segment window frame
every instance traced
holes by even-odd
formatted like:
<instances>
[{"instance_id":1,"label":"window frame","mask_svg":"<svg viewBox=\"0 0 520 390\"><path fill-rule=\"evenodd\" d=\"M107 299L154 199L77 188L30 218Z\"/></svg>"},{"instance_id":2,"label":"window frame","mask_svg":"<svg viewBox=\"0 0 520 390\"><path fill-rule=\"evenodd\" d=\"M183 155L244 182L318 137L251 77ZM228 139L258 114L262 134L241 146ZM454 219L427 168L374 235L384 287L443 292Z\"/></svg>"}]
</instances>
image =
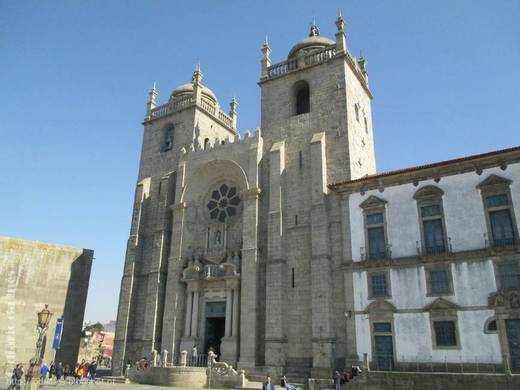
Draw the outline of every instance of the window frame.
<instances>
[{"instance_id":1,"label":"window frame","mask_svg":"<svg viewBox=\"0 0 520 390\"><path fill-rule=\"evenodd\" d=\"M438 265L424 266L427 295L429 297L435 297L452 296L454 295L453 280L452 270L451 264L442 265ZM448 293L442 294L437 293L432 291L431 280L431 272L440 270L446 270L448 277Z\"/></svg>"},{"instance_id":2,"label":"window frame","mask_svg":"<svg viewBox=\"0 0 520 390\"><path fill-rule=\"evenodd\" d=\"M388 242L387 220L386 209L386 205L387 201L372 195L360 204L360 206L363 210L364 245L364 253L361 253L363 260L379 261L389 259L391 258L390 246ZM382 258L371 258L369 250L369 240L368 229L374 227L380 227L383 226L385 256ZM383 218L383 223L380 225L368 225L367 220L368 216L377 213L381 213Z\"/></svg>"},{"instance_id":3,"label":"window frame","mask_svg":"<svg viewBox=\"0 0 520 390\"><path fill-rule=\"evenodd\" d=\"M432 350L458 350L462 349L458 321L458 313L459 307L455 304L443 298L438 298L430 304L427 308L429 315L430 327L432 343ZM437 343L437 336L435 328L435 322L454 322L454 327L456 345L451 346L439 345Z\"/></svg>"},{"instance_id":4,"label":"window frame","mask_svg":"<svg viewBox=\"0 0 520 390\"><path fill-rule=\"evenodd\" d=\"M430 256L448 253L450 251L449 247L450 245L447 233L443 203L443 199L444 192L438 187L431 185L427 185L416 191L414 195L416 202L421 240L421 254L424 256ZM424 223L428 221L432 221L435 220L441 220L442 237L443 237L444 250L431 253L427 251ZM422 217L422 207L439 206L439 216L432 216Z\"/></svg>"},{"instance_id":5,"label":"window frame","mask_svg":"<svg viewBox=\"0 0 520 390\"><path fill-rule=\"evenodd\" d=\"M494 269L495 279L497 290L506 290L515 288L515 287L507 287L507 288L502 286L502 281L500 275L500 266L505 265L512 265L516 264L520 269L520 260L509 259L508 260L498 261L493 262ZM520 288L520 286L518 287L516 287L516 288Z\"/></svg>"},{"instance_id":6,"label":"window frame","mask_svg":"<svg viewBox=\"0 0 520 390\"><path fill-rule=\"evenodd\" d=\"M494 316L487 318L484 324L484 330L483 328L484 334L498 334L498 321L496 317ZM496 329L494 330L490 330L488 329L489 325L494 321L496 325Z\"/></svg>"},{"instance_id":7,"label":"window frame","mask_svg":"<svg viewBox=\"0 0 520 390\"><path fill-rule=\"evenodd\" d=\"M368 299L373 300L379 300L388 299L392 297L390 270L381 270L375 271L367 272ZM377 275L385 275L386 291L386 295L374 295L373 290L372 280L372 276Z\"/></svg>"},{"instance_id":8,"label":"window frame","mask_svg":"<svg viewBox=\"0 0 520 390\"><path fill-rule=\"evenodd\" d=\"M512 181L494 174L493 173L477 186L480 191L486 223L488 243L492 247L512 246L517 245L520 243L518 231L510 187ZM508 210L511 221L513 233L513 241L512 245L496 245L494 236L493 235L490 213L496 211L500 211L502 210ZM486 200L489 197L495 195L507 195L508 204L502 206L488 207Z\"/></svg>"}]
</instances>

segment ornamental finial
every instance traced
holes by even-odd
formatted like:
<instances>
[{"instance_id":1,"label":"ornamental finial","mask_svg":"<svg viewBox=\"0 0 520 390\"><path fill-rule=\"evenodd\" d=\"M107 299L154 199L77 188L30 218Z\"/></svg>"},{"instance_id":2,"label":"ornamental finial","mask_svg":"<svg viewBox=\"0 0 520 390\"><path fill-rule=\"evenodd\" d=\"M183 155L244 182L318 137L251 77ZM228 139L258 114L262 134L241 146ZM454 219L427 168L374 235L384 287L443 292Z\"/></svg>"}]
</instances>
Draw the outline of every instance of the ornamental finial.
<instances>
[{"instance_id":1,"label":"ornamental finial","mask_svg":"<svg viewBox=\"0 0 520 390\"><path fill-rule=\"evenodd\" d=\"M309 37L318 36L320 35L320 31L317 25L316 26L316 21L315 17L313 17L313 21L310 30Z\"/></svg>"}]
</instances>

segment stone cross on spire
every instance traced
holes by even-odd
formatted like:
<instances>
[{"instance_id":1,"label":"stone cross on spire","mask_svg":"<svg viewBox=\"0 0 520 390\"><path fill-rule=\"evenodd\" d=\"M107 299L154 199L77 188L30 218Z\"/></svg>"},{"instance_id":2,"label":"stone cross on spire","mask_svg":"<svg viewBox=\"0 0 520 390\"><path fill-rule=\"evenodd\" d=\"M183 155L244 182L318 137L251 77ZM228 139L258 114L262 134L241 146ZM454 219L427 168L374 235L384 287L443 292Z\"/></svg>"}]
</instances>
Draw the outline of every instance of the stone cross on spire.
<instances>
[{"instance_id":1,"label":"stone cross on spire","mask_svg":"<svg viewBox=\"0 0 520 390\"><path fill-rule=\"evenodd\" d=\"M201 82L203 78L203 75L201 69L200 63L197 63L195 70L192 77L192 83L196 86L200 85Z\"/></svg>"}]
</instances>

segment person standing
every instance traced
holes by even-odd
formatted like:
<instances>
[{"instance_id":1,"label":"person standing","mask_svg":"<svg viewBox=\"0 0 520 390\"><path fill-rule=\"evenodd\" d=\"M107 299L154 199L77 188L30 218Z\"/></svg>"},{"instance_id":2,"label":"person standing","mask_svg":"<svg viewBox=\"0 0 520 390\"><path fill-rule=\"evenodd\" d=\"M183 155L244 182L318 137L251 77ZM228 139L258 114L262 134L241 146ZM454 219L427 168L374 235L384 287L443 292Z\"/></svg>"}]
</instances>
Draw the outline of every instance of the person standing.
<instances>
[{"instance_id":1,"label":"person standing","mask_svg":"<svg viewBox=\"0 0 520 390\"><path fill-rule=\"evenodd\" d=\"M334 383L334 390L341 390L341 376L338 370L337 369L334 373L333 379Z\"/></svg>"},{"instance_id":2,"label":"person standing","mask_svg":"<svg viewBox=\"0 0 520 390\"><path fill-rule=\"evenodd\" d=\"M275 390L275 386L274 385L271 381L271 377L269 376L267 376L265 381L262 387L262 390Z\"/></svg>"},{"instance_id":3,"label":"person standing","mask_svg":"<svg viewBox=\"0 0 520 390\"><path fill-rule=\"evenodd\" d=\"M191 361L192 359L192 366L196 366L197 365L197 361L198 355L197 346L195 345L193 345L192 352Z\"/></svg>"}]
</instances>

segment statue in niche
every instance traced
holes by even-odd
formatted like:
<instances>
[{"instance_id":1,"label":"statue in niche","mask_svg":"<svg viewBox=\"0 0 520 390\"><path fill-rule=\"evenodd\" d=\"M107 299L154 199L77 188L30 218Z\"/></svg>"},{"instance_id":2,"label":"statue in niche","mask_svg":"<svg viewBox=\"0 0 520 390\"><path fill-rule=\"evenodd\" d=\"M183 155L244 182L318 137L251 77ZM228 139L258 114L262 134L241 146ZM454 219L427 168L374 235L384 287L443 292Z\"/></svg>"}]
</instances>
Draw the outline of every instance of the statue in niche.
<instances>
[{"instance_id":1,"label":"statue in niche","mask_svg":"<svg viewBox=\"0 0 520 390\"><path fill-rule=\"evenodd\" d=\"M221 236L221 232L220 230L216 230L214 233L214 238L213 242L215 246L221 246L222 240Z\"/></svg>"}]
</instances>

